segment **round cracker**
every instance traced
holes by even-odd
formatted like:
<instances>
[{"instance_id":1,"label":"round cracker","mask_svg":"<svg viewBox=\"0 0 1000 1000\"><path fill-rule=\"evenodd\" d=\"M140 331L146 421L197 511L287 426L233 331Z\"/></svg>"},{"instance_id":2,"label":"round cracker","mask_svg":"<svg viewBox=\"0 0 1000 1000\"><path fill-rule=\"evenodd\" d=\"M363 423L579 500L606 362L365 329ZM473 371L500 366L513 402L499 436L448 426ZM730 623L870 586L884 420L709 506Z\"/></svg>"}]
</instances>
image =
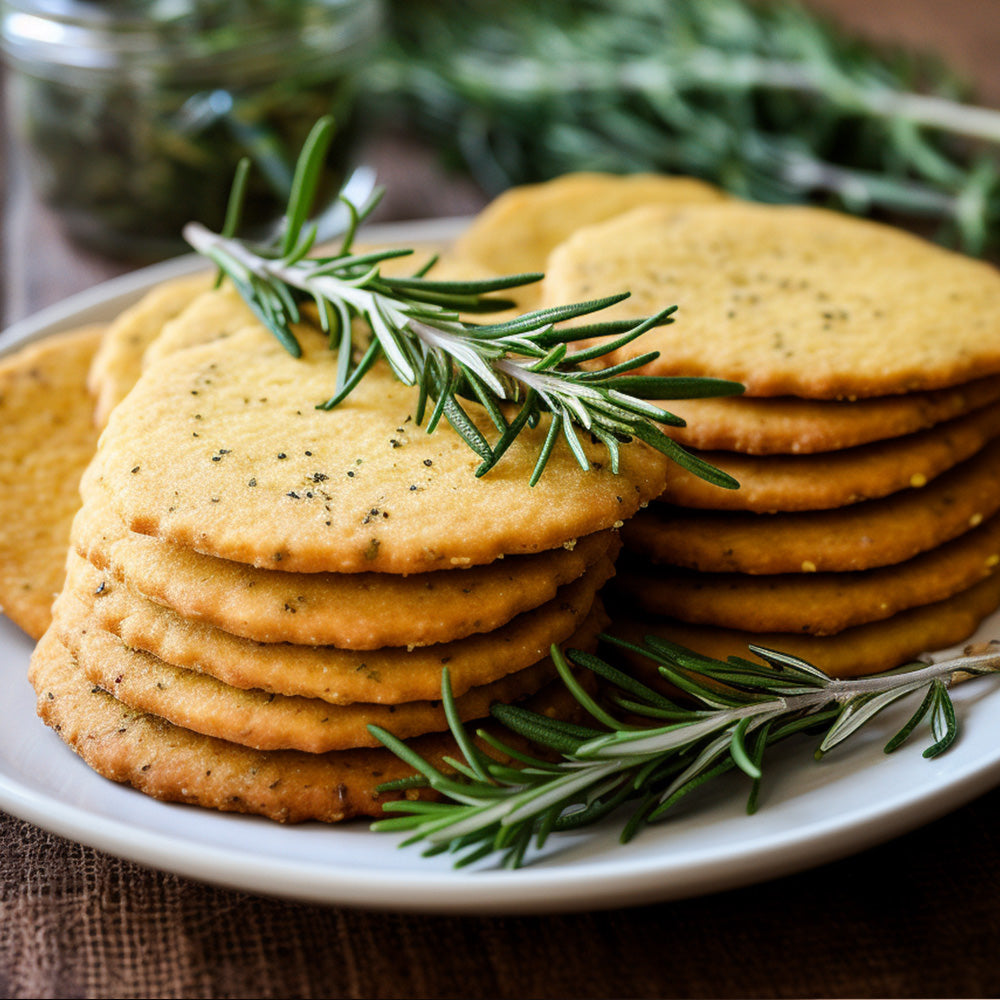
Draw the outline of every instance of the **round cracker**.
<instances>
[{"instance_id":1,"label":"round cracker","mask_svg":"<svg viewBox=\"0 0 1000 1000\"><path fill-rule=\"evenodd\" d=\"M92 326L44 339L0 360L0 425L5 429L0 447L0 610L35 639L49 626L51 603L62 586L71 522L79 504L78 482L96 447L97 433L91 421L93 402L86 388L87 373L105 328Z\"/></svg>"},{"instance_id":2,"label":"round cracker","mask_svg":"<svg viewBox=\"0 0 1000 1000\"><path fill-rule=\"evenodd\" d=\"M562 440L556 445L543 477L534 488L527 484L547 432L547 420L524 430L489 475L475 478L479 459L453 429L442 424L430 435L414 424L418 391L397 381L384 364L376 364L343 404L328 413L315 408L335 387L336 355L315 331L300 327L304 358L292 359L263 327L251 327L221 341L178 352L150 368L111 417L92 469L127 528L208 554L266 568L306 572L384 572L405 574L488 563L503 555L543 551L618 524L664 488L668 460L638 441L622 447L619 475L611 473L604 446L582 442L592 468L584 472ZM470 402L468 412L487 435L495 435L483 410Z\"/></svg>"},{"instance_id":3,"label":"round cracker","mask_svg":"<svg viewBox=\"0 0 1000 1000\"><path fill-rule=\"evenodd\" d=\"M55 605L53 627L88 679L131 708L168 720L182 728L260 750L294 749L314 753L381 745L366 727L377 724L403 740L448 729L448 720L440 700L384 705L365 704L335 705L316 699L288 696L229 686L210 675L173 666L147 653L129 649L118 638L101 628L80 599L64 591ZM462 722L485 717L494 702L511 702L535 693L558 674L549 656L490 684L473 688L455 699L455 709ZM596 609L569 641L575 646L593 651L604 620L603 612Z\"/></svg>"},{"instance_id":4,"label":"round cracker","mask_svg":"<svg viewBox=\"0 0 1000 1000\"><path fill-rule=\"evenodd\" d=\"M627 523L621 532L626 548L653 562L706 571L766 574L864 570L902 562L975 528L1000 508L1000 443L994 442L974 457L923 488L902 491L892 496L834 510L770 515L738 512L708 511L694 512L661 504Z\"/></svg>"},{"instance_id":5,"label":"round cracker","mask_svg":"<svg viewBox=\"0 0 1000 1000\"><path fill-rule=\"evenodd\" d=\"M485 566L401 577L387 574L327 574L279 573L200 554L161 540L127 531L111 510L97 490L75 518L72 541L80 554L130 589L188 619L213 625L227 632L261 642L282 642L370 650L391 646L418 646L450 641L499 628L518 615L550 601L560 587L576 579L605 555L613 558L621 544L611 531L582 537L576 544L532 555L510 557Z\"/></svg>"},{"instance_id":6,"label":"round cracker","mask_svg":"<svg viewBox=\"0 0 1000 1000\"><path fill-rule=\"evenodd\" d=\"M129 647L148 652L173 665L206 673L232 686L325 700L333 705L360 702L390 704L438 698L442 666L448 665L454 694L461 695L473 687L491 683L535 663L546 654L552 643L561 643L581 627L600 588L614 572L610 560L604 559L579 579L561 589L551 602L521 615L497 631L447 643L413 648L397 647L361 652L341 649L284 644L263 645L181 617L142 598L113 582L75 556L70 556L67 588L94 604L93 613L101 627L113 632Z\"/></svg>"},{"instance_id":7,"label":"round cracker","mask_svg":"<svg viewBox=\"0 0 1000 1000\"><path fill-rule=\"evenodd\" d=\"M165 282L153 288L141 300L121 314L110 326L101 348L94 357L88 378L89 387L95 398L93 418L98 427L104 427L112 410L128 393L141 373L143 355L164 324L177 315L196 297L211 287L215 277L207 271Z\"/></svg>"},{"instance_id":8,"label":"round cracker","mask_svg":"<svg viewBox=\"0 0 1000 1000\"><path fill-rule=\"evenodd\" d=\"M112 780L128 784L154 798L231 812L258 814L280 822L322 821L335 822L357 816L381 816L383 803L402 797L403 793L379 793L378 785L411 776L414 769L384 748L347 750L318 755L294 751L258 751L182 729L166 721L128 708L87 680L52 630L48 631L32 656L29 677L36 691L39 717L96 772ZM574 718L579 708L562 683L552 684L526 705L553 718ZM444 757L461 755L452 737L436 734L411 740L410 747L436 767L447 769ZM525 741L504 730L501 737L511 746L527 748ZM484 742L476 741L480 749L494 757L499 755ZM406 797L429 797L427 790L411 790Z\"/></svg>"},{"instance_id":9,"label":"round cracker","mask_svg":"<svg viewBox=\"0 0 1000 1000\"><path fill-rule=\"evenodd\" d=\"M911 434L972 412L1000 399L1000 377L987 377L945 389L849 401L806 400L793 397L757 398L743 396L667 401L659 404L687 422L687 427L669 429L671 437L683 445L702 450L723 450L753 455L802 454L835 451Z\"/></svg>"},{"instance_id":10,"label":"round cracker","mask_svg":"<svg viewBox=\"0 0 1000 1000\"><path fill-rule=\"evenodd\" d=\"M620 175L592 172L575 172L541 183L512 187L491 202L456 241L433 276L478 278L532 272L545 272L549 253L579 228L606 220L642 205L657 204L673 206L725 200L724 192L698 179L647 174ZM513 290L505 296L514 298L523 311L537 307L541 294L539 284Z\"/></svg>"},{"instance_id":11,"label":"round cracker","mask_svg":"<svg viewBox=\"0 0 1000 1000\"><path fill-rule=\"evenodd\" d=\"M1000 406L989 406L958 419L912 435L828 454L756 457L723 452L704 453L700 456L735 478L741 486L735 491L713 486L681 468L671 475L659 500L690 508L750 511L760 513L825 510L886 496L909 487L920 487L971 456L1000 434Z\"/></svg>"},{"instance_id":12,"label":"round cracker","mask_svg":"<svg viewBox=\"0 0 1000 1000\"><path fill-rule=\"evenodd\" d=\"M944 601L910 609L885 620L855 627L828 637L794 635L787 633L755 633L688 624L669 620L645 621L620 617L608 628L609 633L633 643L641 643L646 635L658 636L714 658L724 659L732 655L748 657L750 644L780 651L806 660L834 677L856 677L895 668L926 652L945 648L962 641L972 634L982 620L1000 606L1000 577L999 573ZM625 658L642 672L649 673L652 665L648 658L626 653Z\"/></svg>"},{"instance_id":13,"label":"round cracker","mask_svg":"<svg viewBox=\"0 0 1000 1000\"><path fill-rule=\"evenodd\" d=\"M946 599L994 573L1000 561L1000 517L995 516L980 527L904 563L872 570L849 573L786 574L770 576L725 573L721 574L636 565L620 567L615 579L615 591L634 607L695 624L715 625L753 632L791 632L827 636L864 623L885 619L912 607Z\"/></svg>"},{"instance_id":14,"label":"round cracker","mask_svg":"<svg viewBox=\"0 0 1000 1000\"><path fill-rule=\"evenodd\" d=\"M618 319L648 316L674 302L680 305L677 324L655 330L606 357L609 365L651 350L661 355L645 369L652 375L708 375L744 382L750 396L789 395L827 399L885 395L946 387L1000 371L1000 274L992 265L964 257L884 225L810 207L781 207L730 202L674 209L653 205L578 231L550 255L543 291L543 304L585 300L628 289L632 296L603 314Z\"/></svg>"}]
</instances>

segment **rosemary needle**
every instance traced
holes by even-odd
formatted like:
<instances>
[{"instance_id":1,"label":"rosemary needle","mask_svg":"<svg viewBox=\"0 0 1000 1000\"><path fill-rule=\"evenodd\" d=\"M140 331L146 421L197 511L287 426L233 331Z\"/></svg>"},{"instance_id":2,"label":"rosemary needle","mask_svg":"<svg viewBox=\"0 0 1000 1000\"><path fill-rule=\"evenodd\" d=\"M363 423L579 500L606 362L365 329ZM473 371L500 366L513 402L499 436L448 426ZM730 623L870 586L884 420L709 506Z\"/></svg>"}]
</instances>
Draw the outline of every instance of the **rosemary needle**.
<instances>
[{"instance_id":1,"label":"rosemary needle","mask_svg":"<svg viewBox=\"0 0 1000 1000\"><path fill-rule=\"evenodd\" d=\"M322 408L333 408L349 395L380 356L403 383L420 387L415 420L431 431L445 418L481 460L476 475L488 474L526 426L536 426L544 414L550 415L549 429L529 481L533 486L542 475L558 437L562 437L583 470L591 469L579 435L589 435L608 449L611 471L619 471L619 445L638 438L697 476L724 488L736 488L736 480L675 443L659 425L683 426L681 419L648 401L738 394L742 385L712 378L658 377L633 374L658 355L650 352L602 370L584 366L640 337L646 330L674 322L672 305L642 321L598 321L586 326L566 327L557 324L594 313L626 297L627 293L587 302L542 309L499 323L471 323L462 315L506 308L511 303L494 294L540 279L540 274L525 274L478 281L435 281L422 272L406 278L382 275L381 263L412 251L394 249L354 255L352 246L357 227L374 208L378 198L359 208L346 201L352 220L335 253L311 257L317 227L307 222L333 125L325 118L316 124L299 156L283 230L270 245L251 244L235 237L246 181L246 166L238 170L223 231L215 234L198 223L189 223L183 232L190 245L216 263L265 326L293 356L302 353L292 329L304 301L313 301L332 348L339 349L336 382ZM372 335L359 360L352 359L351 324L355 317L365 320ZM496 431L492 444L465 409L469 400L482 404ZM570 344L602 337L598 345L571 351Z\"/></svg>"},{"instance_id":2,"label":"rosemary needle","mask_svg":"<svg viewBox=\"0 0 1000 1000\"><path fill-rule=\"evenodd\" d=\"M496 853L507 868L521 865L532 840L540 847L551 833L589 826L629 803L634 809L622 826L621 839L625 843L646 826L663 819L680 800L710 779L738 768L751 780L747 812L757 809L765 750L799 732L818 734L817 759L853 735L886 708L909 695L924 695L914 713L885 746L885 753L895 752L929 715L933 742L922 755L934 758L953 744L959 729L948 688L957 675L1000 673L1000 652L970 654L933 664L918 662L882 674L851 680L837 680L797 657L754 646L749 647L765 664L735 657L721 662L652 636L640 647L606 636L606 641L655 661L663 678L682 692L682 700L670 699L595 655L572 650L565 655L554 644L550 652L563 680L601 728L572 725L512 705L496 704L491 712L505 727L543 748L559 762L533 757L480 730L477 734L485 744L521 766L502 765L472 742L452 707L448 722L464 757L450 771L437 769L381 727L369 725L370 732L415 769L418 778L385 784L383 792L425 786L440 794L440 801L388 801L383 809L394 816L374 822L372 829L409 833L404 845L423 841L429 853L454 852L460 866ZM590 698L576 680L570 665L596 672L609 686L611 702L629 715L629 723L618 721ZM452 705L447 671L442 680L446 707ZM637 725L635 719L645 717L651 725Z\"/></svg>"}]
</instances>

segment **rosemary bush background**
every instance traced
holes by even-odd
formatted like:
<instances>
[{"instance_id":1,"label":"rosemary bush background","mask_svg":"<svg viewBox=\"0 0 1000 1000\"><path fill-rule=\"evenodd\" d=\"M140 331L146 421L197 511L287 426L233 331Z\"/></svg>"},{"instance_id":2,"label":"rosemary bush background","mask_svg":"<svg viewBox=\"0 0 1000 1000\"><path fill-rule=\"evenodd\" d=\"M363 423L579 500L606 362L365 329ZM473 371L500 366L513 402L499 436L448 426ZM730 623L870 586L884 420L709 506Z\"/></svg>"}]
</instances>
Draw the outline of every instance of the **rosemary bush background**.
<instances>
[{"instance_id":1,"label":"rosemary bush background","mask_svg":"<svg viewBox=\"0 0 1000 1000\"><path fill-rule=\"evenodd\" d=\"M975 254L1000 249L1000 113L959 103L970 96L958 78L936 59L864 43L794 3L733 0L553 0L543 5L485 0L393 0L389 42L367 81L377 98L468 169L488 192L578 169L688 173L710 180L741 196L768 202L821 201L862 214L885 212L930 223L940 238Z\"/></svg>"}]
</instances>

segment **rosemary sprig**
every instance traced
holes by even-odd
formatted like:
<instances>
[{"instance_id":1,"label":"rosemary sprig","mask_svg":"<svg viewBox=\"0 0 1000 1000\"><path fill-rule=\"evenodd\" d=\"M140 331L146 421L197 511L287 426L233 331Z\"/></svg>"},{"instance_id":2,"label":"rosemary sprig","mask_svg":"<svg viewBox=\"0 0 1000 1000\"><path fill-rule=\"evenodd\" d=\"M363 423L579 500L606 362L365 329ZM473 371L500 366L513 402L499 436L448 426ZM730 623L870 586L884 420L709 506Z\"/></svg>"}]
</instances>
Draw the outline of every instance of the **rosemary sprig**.
<instances>
[{"instance_id":1,"label":"rosemary sprig","mask_svg":"<svg viewBox=\"0 0 1000 1000\"><path fill-rule=\"evenodd\" d=\"M333 408L349 395L380 356L403 383L420 387L415 421L421 425L431 404L426 430L433 431L443 416L482 460L477 476L493 468L526 425L535 427L544 413L552 418L529 483L536 484L561 434L583 470L591 468L579 437L581 431L607 446L612 471L619 468L619 445L637 437L699 477L728 489L738 485L734 479L676 444L657 424L682 426L684 421L649 401L741 393L740 384L711 378L651 377L632 373L658 356L654 351L597 371L584 365L640 337L646 330L673 322L674 306L641 321L606 321L568 328L556 324L596 312L626 297L627 293L587 302L542 309L499 323L470 323L459 314L504 309L512 303L490 295L540 279L535 273L478 281L436 281L426 278L426 267L409 277L384 276L379 267L385 260L413 253L406 249L353 254L352 246L357 227L375 207L377 198L360 208L345 200L352 220L335 253L311 257L317 227L307 222L333 128L328 118L314 127L298 160L282 233L266 246L236 239L248 168L244 163L238 170L223 230L217 235L198 223L188 223L183 235L194 248L214 261L262 322L294 357L302 354L290 324L300 321L300 303L313 301L332 348L339 350L336 384L323 409ZM463 405L463 399L480 402L498 432L491 445ZM364 319L372 334L367 347L357 361L352 354L352 319ZM593 347L570 351L569 344L594 337L610 338Z\"/></svg>"},{"instance_id":2,"label":"rosemary sprig","mask_svg":"<svg viewBox=\"0 0 1000 1000\"><path fill-rule=\"evenodd\" d=\"M581 169L632 172L646 170L690 174L716 182L740 196L771 203L831 198L858 215L880 210L943 223L942 237L977 253L1000 245L1000 111L960 103L963 87L935 60L866 44L799 4L782 0L554 0L544 5L452 0L399 0L392 4L392 34L382 58L371 67L367 88L469 168L488 192Z\"/></svg>"},{"instance_id":3,"label":"rosemary sprig","mask_svg":"<svg viewBox=\"0 0 1000 1000\"><path fill-rule=\"evenodd\" d=\"M622 828L620 840L626 843L644 827L663 819L680 800L710 779L737 768L751 779L747 812L757 809L765 750L798 733L823 734L815 753L817 759L858 731L884 709L907 696L923 694L916 711L885 746L885 753L895 752L929 714L933 742L922 755L929 758L945 752L958 736L958 725L948 688L957 675L1000 673L1000 652L970 654L934 664L912 663L893 671L854 680L836 680L800 658L755 646L749 648L768 665L732 656L725 663L651 636L642 647L606 636L608 642L655 661L663 678L681 692L681 700L669 698L593 654L572 650L564 656L555 645L550 652L563 680L600 728L561 722L516 706L497 703L491 713L506 727L562 758L559 762L528 756L481 729L477 736L520 766L501 764L475 746L458 717L445 668L442 685L445 711L464 760L446 759L450 773L434 767L384 729L370 725L368 730L416 771L418 776L382 786L385 791L429 786L445 798L434 802L402 800L385 803L385 811L400 815L374 822L373 830L409 832L402 846L425 841L428 855L452 850L460 867L497 852L507 868L521 865L532 842L540 849L551 833L589 826L629 802L634 808ZM610 701L630 719L650 718L649 726L619 720L589 695L574 676L570 664L593 671L611 686Z\"/></svg>"}]
</instances>

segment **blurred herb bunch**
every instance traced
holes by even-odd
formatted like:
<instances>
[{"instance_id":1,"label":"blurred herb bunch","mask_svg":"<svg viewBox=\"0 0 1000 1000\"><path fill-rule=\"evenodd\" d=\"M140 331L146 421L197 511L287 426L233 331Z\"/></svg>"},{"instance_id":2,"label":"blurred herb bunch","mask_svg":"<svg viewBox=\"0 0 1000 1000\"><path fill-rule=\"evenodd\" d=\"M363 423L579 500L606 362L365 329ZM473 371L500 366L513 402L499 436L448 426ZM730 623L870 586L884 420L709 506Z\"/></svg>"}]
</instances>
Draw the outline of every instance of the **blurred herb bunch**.
<instances>
[{"instance_id":1,"label":"blurred herb bunch","mask_svg":"<svg viewBox=\"0 0 1000 1000\"><path fill-rule=\"evenodd\" d=\"M581 169L617 172L654 171L690 174L718 183L735 194L763 202L827 201L858 214L885 213L937 223L939 237L975 254L1000 250L1000 112L959 103L966 93L958 78L936 60L911 53L882 50L843 33L829 22L793 3L732 0L556 0L543 4L482 0L393 0L388 45L369 75L369 90L463 163L488 192Z\"/></svg>"}]
</instances>

